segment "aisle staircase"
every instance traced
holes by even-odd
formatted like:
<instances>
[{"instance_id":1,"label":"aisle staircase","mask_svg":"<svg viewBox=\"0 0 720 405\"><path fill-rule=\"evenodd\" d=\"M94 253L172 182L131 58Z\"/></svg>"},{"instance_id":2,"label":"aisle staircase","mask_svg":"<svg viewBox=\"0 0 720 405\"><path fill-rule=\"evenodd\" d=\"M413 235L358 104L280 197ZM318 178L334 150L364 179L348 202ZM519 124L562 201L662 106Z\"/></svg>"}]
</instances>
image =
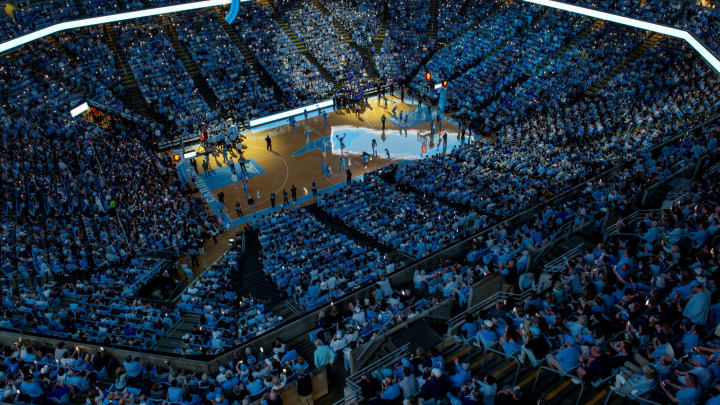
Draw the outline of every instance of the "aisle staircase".
<instances>
[{"instance_id":1,"label":"aisle staircase","mask_svg":"<svg viewBox=\"0 0 720 405\"><path fill-rule=\"evenodd\" d=\"M577 44L586 38L592 33L602 28L605 23L603 20L596 20L591 24L587 25L584 29L563 46L558 49L550 55L544 58L542 62L536 67L536 72L540 72L551 63L559 58L563 54L574 47Z\"/></svg>"},{"instance_id":2,"label":"aisle staircase","mask_svg":"<svg viewBox=\"0 0 720 405\"><path fill-rule=\"evenodd\" d=\"M333 85L333 87L338 87L338 81L335 77L312 53L305 49L305 51L301 51L302 55L312 64L315 66L325 81Z\"/></svg>"},{"instance_id":3,"label":"aisle staircase","mask_svg":"<svg viewBox=\"0 0 720 405\"><path fill-rule=\"evenodd\" d=\"M362 47L358 47L357 50L360 55L367 73L370 78L378 78L379 74L376 66L374 57L373 55L372 46L366 46Z\"/></svg>"},{"instance_id":4,"label":"aisle staircase","mask_svg":"<svg viewBox=\"0 0 720 405\"><path fill-rule=\"evenodd\" d=\"M68 89L73 93L81 95L86 99L91 99L91 94L88 88L79 88L74 84L68 81L63 77L57 75L49 71L42 70L38 64L27 64L26 62L26 67L36 75L39 77L46 77L60 84Z\"/></svg>"},{"instance_id":5,"label":"aisle staircase","mask_svg":"<svg viewBox=\"0 0 720 405\"><path fill-rule=\"evenodd\" d=\"M357 48L357 44L356 42L342 24L335 20L332 16L329 10L318 0L312 0L312 5L324 15L328 17L332 22L333 26L338 32L345 41L352 47Z\"/></svg>"},{"instance_id":6,"label":"aisle staircase","mask_svg":"<svg viewBox=\"0 0 720 405\"><path fill-rule=\"evenodd\" d=\"M498 41L494 48L474 61L465 68L453 73L447 80L452 81L460 77L486 60L489 59L498 52L506 48L511 37L507 37L505 41ZM517 37L522 37L527 29L534 26L545 18L551 10L547 8L541 12L534 15L529 24L521 26L514 35Z\"/></svg>"},{"instance_id":7,"label":"aisle staircase","mask_svg":"<svg viewBox=\"0 0 720 405\"><path fill-rule=\"evenodd\" d=\"M78 11L80 16L85 16L88 14L87 13L84 2L83 0L73 0L75 6Z\"/></svg>"},{"instance_id":8,"label":"aisle staircase","mask_svg":"<svg viewBox=\"0 0 720 405\"><path fill-rule=\"evenodd\" d=\"M583 232L579 232L573 234L565 240L559 242L554 244L538 254L533 256L531 265L533 270L535 270L536 275L543 271L547 265L559 262L559 258L562 258L570 251L576 252L579 248L581 253L585 247L594 245L593 240L597 239L593 234L590 226Z\"/></svg>"},{"instance_id":9,"label":"aisle staircase","mask_svg":"<svg viewBox=\"0 0 720 405\"><path fill-rule=\"evenodd\" d=\"M278 13L273 4L268 0L258 0L259 4L269 9L273 15L273 16L278 15Z\"/></svg>"},{"instance_id":10,"label":"aisle staircase","mask_svg":"<svg viewBox=\"0 0 720 405\"><path fill-rule=\"evenodd\" d=\"M427 36L430 41L434 43L437 38L439 13L438 11L439 7L439 0L430 0L430 19L427 28Z\"/></svg>"},{"instance_id":11,"label":"aisle staircase","mask_svg":"<svg viewBox=\"0 0 720 405\"><path fill-rule=\"evenodd\" d=\"M25 67L39 77L46 77L60 84L68 89L72 92L83 96L88 100L90 97L90 92L86 87L78 88L75 84L71 83L61 76L55 74L52 70L45 70L38 64L25 61L23 63ZM49 43L62 51L62 49L56 41L48 40ZM72 59L69 53L67 55L69 60L75 62L77 58ZM46 37L47 39L51 37ZM43 41L44 39L39 40Z\"/></svg>"},{"instance_id":12,"label":"aisle staircase","mask_svg":"<svg viewBox=\"0 0 720 405\"><path fill-rule=\"evenodd\" d=\"M476 0L465 0L458 13L460 15L465 15L469 6Z\"/></svg>"},{"instance_id":13,"label":"aisle staircase","mask_svg":"<svg viewBox=\"0 0 720 405\"><path fill-rule=\"evenodd\" d=\"M76 94L82 94L85 98L89 100L93 98L93 92L89 86L91 84L84 81L76 84L70 82L63 77L56 75L50 70L44 70L36 64L36 65L27 66L30 70L41 76L46 76L66 87ZM50 35L41 40L46 40L46 41L64 54L72 64L80 63L81 62L78 57L62 44L52 35ZM122 98L116 94L115 89L109 89L118 98ZM104 114L110 114L107 110Z\"/></svg>"},{"instance_id":14,"label":"aisle staircase","mask_svg":"<svg viewBox=\"0 0 720 405\"><path fill-rule=\"evenodd\" d=\"M46 40L53 46L64 54L72 64L82 64L82 62L75 53L74 53L68 48L58 40L55 34L47 36L43 39ZM122 96L114 86L113 86L108 89L114 94L115 98L122 100L123 98ZM90 100L92 92L87 86L83 86L81 93L82 92ZM67 87L76 87L68 83L67 83ZM105 114L113 114L108 111L104 111ZM95 72L92 75L93 77L99 73Z\"/></svg>"},{"instance_id":15,"label":"aisle staircase","mask_svg":"<svg viewBox=\"0 0 720 405\"><path fill-rule=\"evenodd\" d=\"M138 83L132 71L124 52L119 46L116 40L114 30L111 25L105 24L103 27L105 35L103 37L106 44L113 54L113 58L123 89L122 101L136 112L148 120L158 122L167 128L171 125L166 117L159 114L151 110L139 88Z\"/></svg>"},{"instance_id":16,"label":"aisle staircase","mask_svg":"<svg viewBox=\"0 0 720 405\"><path fill-rule=\"evenodd\" d=\"M387 22L383 19L379 24L378 28L372 41L374 51L378 53L381 52L383 44L385 40L387 34L388 28Z\"/></svg>"},{"instance_id":17,"label":"aisle staircase","mask_svg":"<svg viewBox=\"0 0 720 405\"><path fill-rule=\"evenodd\" d=\"M454 370L456 359L459 364L468 363L473 376L493 376L498 387L510 386L519 388L522 395L516 403L523 404L535 403L539 398L555 405L569 405L577 403L588 405L601 405L607 394L607 388L587 386L579 401L580 387L572 383L570 379L543 370L541 373L527 362L519 367L515 361L508 360L503 356L490 351L484 359L482 348L450 338L437 338L437 332L444 333L442 326L429 322L419 321L418 325L425 328L419 329L428 343L424 348L427 352L433 346L443 356L446 370ZM396 342L389 340L386 347L374 354L367 363L371 364L379 357L388 353L393 346L397 346ZM611 398L609 404L616 405L623 404L622 400L615 396ZM407 352L414 353L416 345L411 345ZM386 364L378 364L379 369ZM342 397L338 397L331 400L340 400Z\"/></svg>"},{"instance_id":18,"label":"aisle staircase","mask_svg":"<svg viewBox=\"0 0 720 405\"><path fill-rule=\"evenodd\" d=\"M73 53L64 45L58 41L55 34L47 36L43 38L57 49L63 53L71 62L75 62L79 61L78 57Z\"/></svg>"},{"instance_id":19,"label":"aisle staircase","mask_svg":"<svg viewBox=\"0 0 720 405\"><path fill-rule=\"evenodd\" d=\"M276 99L281 100L285 98L283 91L271 76L259 62L254 55L241 39L237 32L224 18L224 13L221 8L216 7L215 10L221 25L230 38L231 41L240 52L244 60L249 64L262 80L264 85L267 87L272 87L275 95Z\"/></svg>"},{"instance_id":20,"label":"aisle staircase","mask_svg":"<svg viewBox=\"0 0 720 405\"><path fill-rule=\"evenodd\" d=\"M542 71L546 67L558 59L562 55L597 29L601 28L605 23L601 20L597 20L593 23L588 25L580 32L551 54L544 57L533 71L514 80L506 85L499 91L475 107L478 111L483 110L500 98L502 94L514 94L517 88L535 75Z\"/></svg>"},{"instance_id":21,"label":"aisle staircase","mask_svg":"<svg viewBox=\"0 0 720 405\"><path fill-rule=\"evenodd\" d=\"M343 25L333 18L329 10L322 4L320 0L312 0L313 6L332 21L333 26L349 46L357 51L361 57L366 71L369 77L376 78L379 76L375 63L371 46L362 46L357 43Z\"/></svg>"},{"instance_id":22,"label":"aisle staircase","mask_svg":"<svg viewBox=\"0 0 720 405\"><path fill-rule=\"evenodd\" d=\"M459 342L452 339L448 339L438 344L445 358L446 369L453 369L455 358L461 363L468 363L473 374L482 376L489 375L494 377L498 387L508 386L518 387L523 394L518 403L534 403L539 399L543 399L547 403L552 403L556 405L566 405L575 404L579 393L579 386L572 383L570 379L563 378L556 374L543 371L535 387L534 384L539 372L536 368L529 366L527 362L518 369L517 363L493 352L488 353L483 363L483 351L477 347ZM588 405L600 405L607 392L606 389L594 389L590 386L586 388L580 403ZM613 405L623 403L612 401Z\"/></svg>"},{"instance_id":23,"label":"aisle staircase","mask_svg":"<svg viewBox=\"0 0 720 405\"><path fill-rule=\"evenodd\" d=\"M652 33L631 53L620 63L616 65L591 85L589 87L586 91L586 95L591 96L596 94L614 78L624 71L626 67L630 65L642 56L646 54L649 50L660 42L663 38L662 34Z\"/></svg>"},{"instance_id":24,"label":"aisle staircase","mask_svg":"<svg viewBox=\"0 0 720 405\"><path fill-rule=\"evenodd\" d=\"M177 322L168 330L166 332L164 336L160 337L152 348L154 350L169 352L173 352L175 349L182 348L184 344L182 340L182 336L191 331L194 327L198 325L200 321L200 314L184 313L181 319Z\"/></svg>"},{"instance_id":25,"label":"aisle staircase","mask_svg":"<svg viewBox=\"0 0 720 405\"><path fill-rule=\"evenodd\" d=\"M253 229L245 233L246 241L245 252L242 257L239 272L232 272L231 277L231 283L235 292L240 296L250 295L262 303L264 303L266 308L272 310L275 314L280 315L285 319L291 318L298 314L297 309L293 303L287 299L283 298L282 294L275 284L266 276L261 258L261 246L258 237L258 232Z\"/></svg>"},{"instance_id":26,"label":"aisle staircase","mask_svg":"<svg viewBox=\"0 0 720 405\"><path fill-rule=\"evenodd\" d=\"M454 42L468 32L474 29L485 20L501 9L504 4L508 4L511 0L508 0L502 3L499 3L482 18L477 21L473 26L461 32L449 41L447 42L435 41L433 50L426 55L412 72L407 76L406 81L407 83L411 82L422 68L425 67L438 51L450 43Z\"/></svg>"},{"instance_id":27,"label":"aisle staircase","mask_svg":"<svg viewBox=\"0 0 720 405\"><path fill-rule=\"evenodd\" d=\"M184 46L180 41L176 32L174 23L169 15L161 15L157 17L158 22L162 24L171 41L176 57L180 59L185 69L193 81L198 91L212 109L218 109L220 104L218 98L210 87L205 77L201 74L201 70L197 64L192 58Z\"/></svg>"},{"instance_id":28,"label":"aisle staircase","mask_svg":"<svg viewBox=\"0 0 720 405\"><path fill-rule=\"evenodd\" d=\"M580 386L573 383L569 377L564 377L532 366L527 359L524 364L520 365L514 360L509 359L498 353L490 352L484 357L482 346L473 344L468 344L463 341L452 336L446 335L433 345L445 359L445 369L451 370L455 368L455 359L460 363L468 363L474 377L489 375L495 378L498 387L507 386L520 388L518 403L534 403L541 399L548 403L556 405L598 405L602 404L608 394L607 384L595 387L587 383L582 392ZM505 299L501 295L494 300L488 300L484 305L480 305L471 311L474 316L490 309L495 303L497 299ZM443 325L429 322L429 325L444 334L447 329L447 323ZM608 403L614 405L619 405L624 402L618 397L612 397ZM463 314L459 314L453 319L462 318ZM497 349L502 352L502 347Z\"/></svg>"},{"instance_id":29,"label":"aisle staircase","mask_svg":"<svg viewBox=\"0 0 720 405\"><path fill-rule=\"evenodd\" d=\"M337 233L343 234L358 244L369 249L375 249L382 254L385 254L391 262L398 264L406 264L414 261L414 258L402 252L384 244L373 238L365 235L346 225L341 221L325 212L318 207L316 203L304 207L321 222L333 231Z\"/></svg>"},{"instance_id":30,"label":"aisle staircase","mask_svg":"<svg viewBox=\"0 0 720 405\"><path fill-rule=\"evenodd\" d=\"M649 196L649 198L642 205L644 209L658 209L663 208L663 203L670 197L674 190L680 187L685 186L689 188L689 184L691 184L692 180L684 176L678 175L667 181L662 182Z\"/></svg>"},{"instance_id":31,"label":"aisle staircase","mask_svg":"<svg viewBox=\"0 0 720 405\"><path fill-rule=\"evenodd\" d=\"M316 67L325 81L332 84L336 88L338 83L334 76L318 61L306 47L304 42L300 40L295 32L290 27L288 22L282 17L268 0L258 0L260 4L271 10L273 18L281 28L285 34L291 41L302 55L312 64Z\"/></svg>"},{"instance_id":32,"label":"aisle staircase","mask_svg":"<svg viewBox=\"0 0 720 405\"><path fill-rule=\"evenodd\" d=\"M383 44L387 34L388 29L389 11L388 0L383 0L383 10L381 15L379 18L379 24L376 30L372 43L375 52L377 53L381 52Z\"/></svg>"}]
</instances>

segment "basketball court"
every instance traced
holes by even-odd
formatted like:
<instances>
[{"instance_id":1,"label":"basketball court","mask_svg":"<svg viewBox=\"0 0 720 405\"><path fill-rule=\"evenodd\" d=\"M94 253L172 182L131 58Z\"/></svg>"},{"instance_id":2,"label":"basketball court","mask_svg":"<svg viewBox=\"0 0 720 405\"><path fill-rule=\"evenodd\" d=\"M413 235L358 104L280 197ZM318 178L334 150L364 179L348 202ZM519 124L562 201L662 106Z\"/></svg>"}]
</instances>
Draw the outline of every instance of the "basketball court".
<instances>
[{"instance_id":1,"label":"basketball court","mask_svg":"<svg viewBox=\"0 0 720 405\"><path fill-rule=\"evenodd\" d=\"M340 188L346 183L346 173L341 168L341 156L345 157L347 167L355 178L385 166L449 151L461 141L456 122L440 113L443 131L447 134L447 143L438 134L437 111L424 105L419 107L414 101L406 99L404 103L396 96L388 96L387 108L383 99L371 98L368 105L357 114L349 109L333 111L327 110L327 125L322 115L313 112L306 120L302 115L296 117L295 131L287 120L269 124L246 132L243 140L248 190L255 201L252 211L248 204L248 196L243 190L239 165L235 164L238 182L233 183L231 170L221 153L210 154L208 173L203 173L201 164L205 150L200 144L186 149L198 152L196 159L199 175L214 195L224 192L224 206L231 222L229 231L218 239L222 242L233 237L239 226L251 222L255 216L271 212L270 192L276 192L276 210L283 203L283 189L292 203L291 186L296 186L298 204L313 203L312 188L313 180L322 194ZM204 265L209 264L224 252L227 245L221 242L216 248L210 240ZM243 216L239 218L235 209L236 200L241 204ZM227 156L238 162L238 152L233 148ZM323 175L322 161L331 171L331 175ZM377 155L373 156L372 139L377 141ZM370 155L367 165L363 164L363 151ZM273 151L267 150L266 139L269 135ZM381 116L386 115L386 124L383 132ZM309 140L305 138L305 128L309 129ZM431 124L435 129L431 135Z\"/></svg>"}]
</instances>

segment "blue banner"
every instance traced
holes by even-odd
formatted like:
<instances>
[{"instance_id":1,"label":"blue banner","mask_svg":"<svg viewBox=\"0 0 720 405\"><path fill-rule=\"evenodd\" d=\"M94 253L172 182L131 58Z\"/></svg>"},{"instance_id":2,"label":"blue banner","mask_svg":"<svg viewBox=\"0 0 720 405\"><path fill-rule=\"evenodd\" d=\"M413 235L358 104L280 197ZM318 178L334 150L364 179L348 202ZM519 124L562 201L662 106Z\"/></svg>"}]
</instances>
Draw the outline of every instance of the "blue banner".
<instances>
[{"instance_id":1,"label":"blue banner","mask_svg":"<svg viewBox=\"0 0 720 405\"><path fill-rule=\"evenodd\" d=\"M240 2L242 1L238 0L232 0L230 9L228 14L226 15L225 19L228 24L232 24L236 18L239 12Z\"/></svg>"}]
</instances>

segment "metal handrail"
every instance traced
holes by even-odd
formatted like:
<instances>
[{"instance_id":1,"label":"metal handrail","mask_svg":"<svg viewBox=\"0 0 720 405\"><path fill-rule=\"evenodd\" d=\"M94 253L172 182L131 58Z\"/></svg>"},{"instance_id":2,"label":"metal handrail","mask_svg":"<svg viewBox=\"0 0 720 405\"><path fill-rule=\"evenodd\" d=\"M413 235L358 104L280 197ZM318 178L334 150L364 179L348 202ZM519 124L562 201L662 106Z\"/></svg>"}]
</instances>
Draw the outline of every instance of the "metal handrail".
<instances>
[{"instance_id":1,"label":"metal handrail","mask_svg":"<svg viewBox=\"0 0 720 405\"><path fill-rule=\"evenodd\" d=\"M707 174L713 174L717 172L720 172L720 162L719 162L709 168L708 167Z\"/></svg>"},{"instance_id":2,"label":"metal handrail","mask_svg":"<svg viewBox=\"0 0 720 405\"><path fill-rule=\"evenodd\" d=\"M351 404L362 399L361 389L355 381L358 377L364 375L374 369L378 369L387 364L395 362L409 354L410 343L408 342L372 363L364 367L346 378L345 385L345 394L343 398L335 402L333 405Z\"/></svg>"},{"instance_id":3,"label":"metal handrail","mask_svg":"<svg viewBox=\"0 0 720 405\"><path fill-rule=\"evenodd\" d=\"M222 260L230 253L242 255L245 253L246 243L246 237L244 233L243 233L241 238L239 251L230 249L224 253L215 260L209 265L196 277L187 284L179 294L177 294L173 300L173 302L177 302L186 291L191 287L196 285L202 277L205 272L209 269L213 267Z\"/></svg>"},{"instance_id":4,"label":"metal handrail","mask_svg":"<svg viewBox=\"0 0 720 405\"><path fill-rule=\"evenodd\" d=\"M354 373L348 376L346 380L352 380L366 373L370 370L377 367L379 365L383 365L388 363L388 359L395 358L400 358L409 352L409 347L410 343L408 342L372 363L366 366Z\"/></svg>"},{"instance_id":5,"label":"metal handrail","mask_svg":"<svg viewBox=\"0 0 720 405\"><path fill-rule=\"evenodd\" d=\"M555 246L560 242L569 239L571 235L578 231L582 231L590 222L583 218L580 224L575 227L574 221L570 221L560 227L557 231L553 233L551 241L547 243L533 255L533 256L528 267L528 271L533 271L537 265L536 261L539 261L547 251Z\"/></svg>"},{"instance_id":6,"label":"metal handrail","mask_svg":"<svg viewBox=\"0 0 720 405\"><path fill-rule=\"evenodd\" d=\"M176 250L171 248L167 248L165 249L136 249L138 255L155 258L159 257L164 259L164 257L169 256L173 257L173 258L177 257Z\"/></svg>"},{"instance_id":7,"label":"metal handrail","mask_svg":"<svg viewBox=\"0 0 720 405\"><path fill-rule=\"evenodd\" d=\"M454 337L451 331L464 323L464 319L467 314L475 314L489 307L500 299L506 299L510 298L516 301L523 301L528 298L534 293L541 293L545 291L550 287L551 283L547 282L548 283L539 283L534 288L526 290L520 293L513 293L504 291L500 291L495 293L478 303L466 309L448 320L448 329L444 336L445 340Z\"/></svg>"},{"instance_id":8,"label":"metal handrail","mask_svg":"<svg viewBox=\"0 0 720 405\"><path fill-rule=\"evenodd\" d=\"M569 259L575 256L581 252L584 245L584 243L581 243L546 264L542 270L546 273L555 273L564 270L568 263Z\"/></svg>"},{"instance_id":9,"label":"metal handrail","mask_svg":"<svg viewBox=\"0 0 720 405\"><path fill-rule=\"evenodd\" d=\"M470 314L478 312L486 308L491 304L495 303L499 299L505 299L510 298L521 301L530 296L533 290L531 289L520 293L514 293L503 291L496 292L489 297L470 307L453 317L448 322L448 331L453 328L464 322L464 318L466 314L470 313Z\"/></svg>"},{"instance_id":10,"label":"metal handrail","mask_svg":"<svg viewBox=\"0 0 720 405\"><path fill-rule=\"evenodd\" d=\"M687 181L677 186L670 191L665 199L660 207L664 210L668 209L680 201L688 195L691 187L692 181Z\"/></svg>"},{"instance_id":11,"label":"metal handrail","mask_svg":"<svg viewBox=\"0 0 720 405\"><path fill-rule=\"evenodd\" d=\"M335 405L356 404L362 400L362 389L354 382L350 381L346 381L345 392L344 397L336 401L331 405Z\"/></svg>"},{"instance_id":12,"label":"metal handrail","mask_svg":"<svg viewBox=\"0 0 720 405\"><path fill-rule=\"evenodd\" d=\"M670 198L666 199L662 204L661 206L663 210L666 210L679 203L686 198L689 194L687 191L683 191L685 192L681 192L674 195L669 195Z\"/></svg>"},{"instance_id":13,"label":"metal handrail","mask_svg":"<svg viewBox=\"0 0 720 405\"><path fill-rule=\"evenodd\" d=\"M385 323L375 334L369 341L365 343L362 351L358 358L359 361L365 356L372 345L376 338L380 337L384 337L385 332L387 332L391 327L391 323ZM427 300L420 300L407 307L400 311L400 313L404 313L416 307L420 304L427 304ZM443 303L439 303L435 305L430 305L425 311L429 312L433 308L442 304ZM403 323L407 323L410 321L406 319ZM392 325L393 328L398 325Z\"/></svg>"},{"instance_id":14,"label":"metal handrail","mask_svg":"<svg viewBox=\"0 0 720 405\"><path fill-rule=\"evenodd\" d=\"M618 223L622 222L625 224L631 224L648 215L652 215L661 214L665 209L652 209L650 210L638 210L627 216L619 219L614 223L607 228L605 232L604 239L606 239L611 236L618 233L617 230Z\"/></svg>"}]
</instances>

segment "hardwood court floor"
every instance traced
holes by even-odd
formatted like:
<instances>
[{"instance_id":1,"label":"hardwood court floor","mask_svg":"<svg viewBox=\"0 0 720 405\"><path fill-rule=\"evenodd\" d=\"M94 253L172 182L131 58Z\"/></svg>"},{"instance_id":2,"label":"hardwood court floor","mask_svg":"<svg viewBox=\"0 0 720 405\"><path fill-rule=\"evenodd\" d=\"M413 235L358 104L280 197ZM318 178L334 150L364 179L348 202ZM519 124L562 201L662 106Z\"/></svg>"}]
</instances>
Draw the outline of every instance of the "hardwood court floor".
<instances>
[{"instance_id":1,"label":"hardwood court floor","mask_svg":"<svg viewBox=\"0 0 720 405\"><path fill-rule=\"evenodd\" d=\"M322 116L312 117L306 120L299 116L294 133L288 124L269 129L247 134L244 143L247 147L244 158L254 160L265 172L248 180L248 187L256 201L254 212L250 210L240 182L236 186L230 185L212 190L216 196L222 191L225 195L225 205L231 218L236 220L235 201L240 201L244 216L270 207L269 193L275 191L277 204L282 203L282 190L286 189L289 195L292 184L297 188L298 198L311 192L311 185L314 180L320 190L346 181L346 174L339 171L340 156L327 151L326 156L326 163L332 167L333 175L323 177L321 173L322 150L314 149L298 155L292 155L307 145L304 134L306 126L310 129L310 142L331 136L331 127L336 126L350 126L378 130L382 129L381 117L384 113L388 117L393 107L397 106L397 113L417 110L418 106L401 103L399 97L389 97L387 110L375 100L370 100L370 108L363 109L358 117L348 109L328 113L328 125L324 124ZM364 169L360 154L345 153L353 159L350 169L354 178L402 159L392 159L387 159L379 138L378 154ZM240 227L236 227L218 236L218 246L211 240L205 245L206 257L199 258L203 269L226 251L228 239L234 236ZM218 154L210 159L210 170L224 166L222 154ZM430 123L426 122L409 128L423 132L430 132ZM386 133L400 129L390 121L386 120ZM268 134L272 138L272 151L267 151L265 138ZM444 129L457 133L457 127L444 121ZM368 135L366 151L371 154L371 137ZM255 193L259 190L262 197L258 200ZM201 171L201 161L198 157L198 167ZM200 147L199 153L204 150Z\"/></svg>"}]
</instances>

